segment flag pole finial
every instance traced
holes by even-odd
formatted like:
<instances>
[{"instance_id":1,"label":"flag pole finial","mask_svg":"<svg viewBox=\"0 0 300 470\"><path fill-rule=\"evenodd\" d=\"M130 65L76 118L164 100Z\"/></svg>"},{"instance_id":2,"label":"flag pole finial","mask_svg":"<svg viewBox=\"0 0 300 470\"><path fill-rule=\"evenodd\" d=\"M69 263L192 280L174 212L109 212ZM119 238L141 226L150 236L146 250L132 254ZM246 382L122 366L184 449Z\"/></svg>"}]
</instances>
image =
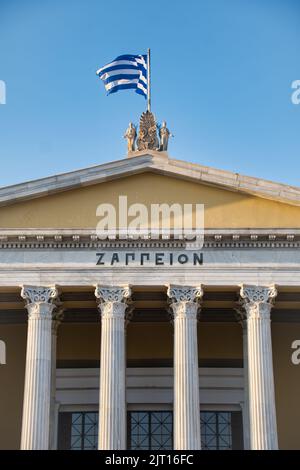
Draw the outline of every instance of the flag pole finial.
<instances>
[{"instance_id":1,"label":"flag pole finial","mask_svg":"<svg viewBox=\"0 0 300 470\"><path fill-rule=\"evenodd\" d=\"M151 84L150 65L150 48L148 48L147 53L147 108L148 112L151 112Z\"/></svg>"}]
</instances>

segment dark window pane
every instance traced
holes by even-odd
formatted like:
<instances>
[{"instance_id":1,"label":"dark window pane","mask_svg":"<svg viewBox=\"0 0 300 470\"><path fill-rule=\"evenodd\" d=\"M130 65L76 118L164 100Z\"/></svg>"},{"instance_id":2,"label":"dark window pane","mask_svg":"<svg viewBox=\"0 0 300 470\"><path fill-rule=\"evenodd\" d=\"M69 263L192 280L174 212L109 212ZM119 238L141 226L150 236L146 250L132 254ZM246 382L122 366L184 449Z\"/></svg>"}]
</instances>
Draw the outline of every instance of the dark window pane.
<instances>
[{"instance_id":1,"label":"dark window pane","mask_svg":"<svg viewBox=\"0 0 300 470\"><path fill-rule=\"evenodd\" d=\"M209 450L216 450L220 449L224 450L228 450L232 449L232 433L231 412L215 412L211 411L207 412L201 412L201 434L202 448Z\"/></svg>"},{"instance_id":2,"label":"dark window pane","mask_svg":"<svg viewBox=\"0 0 300 470\"><path fill-rule=\"evenodd\" d=\"M64 412L59 414L58 446L58 449L77 450L93 450L97 449L98 433L98 413L94 412Z\"/></svg>"},{"instance_id":3,"label":"dark window pane","mask_svg":"<svg viewBox=\"0 0 300 470\"><path fill-rule=\"evenodd\" d=\"M172 412L166 411L151 411L147 412L143 411L128 412L128 447L135 450L140 449L151 450L172 449L172 443L173 425Z\"/></svg>"}]
</instances>

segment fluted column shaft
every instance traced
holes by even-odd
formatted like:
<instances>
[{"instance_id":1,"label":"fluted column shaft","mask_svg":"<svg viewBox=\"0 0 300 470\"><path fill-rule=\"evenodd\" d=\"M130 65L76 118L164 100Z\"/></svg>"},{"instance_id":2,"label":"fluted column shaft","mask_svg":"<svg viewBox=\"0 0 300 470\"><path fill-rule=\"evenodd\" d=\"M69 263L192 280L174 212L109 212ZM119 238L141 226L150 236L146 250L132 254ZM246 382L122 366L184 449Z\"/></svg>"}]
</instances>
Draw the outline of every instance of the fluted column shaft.
<instances>
[{"instance_id":1,"label":"fluted column shaft","mask_svg":"<svg viewBox=\"0 0 300 470\"><path fill-rule=\"evenodd\" d=\"M248 371L248 391L249 399L250 431L251 449L260 450L271 450L278 449L274 382L273 369L271 329L270 314L273 300L277 293L274 286L241 286L241 303L244 308L247 321Z\"/></svg>"},{"instance_id":2,"label":"fluted column shaft","mask_svg":"<svg viewBox=\"0 0 300 470\"><path fill-rule=\"evenodd\" d=\"M52 302L57 296L57 289L54 287L40 287L24 286L21 293L22 297L27 301L28 319L27 347L26 354L25 382L23 408L21 443L21 449L26 450L43 450L48 449L49 443L50 397L51 395L51 344L52 312L56 305Z\"/></svg>"},{"instance_id":3,"label":"fluted column shaft","mask_svg":"<svg viewBox=\"0 0 300 470\"><path fill-rule=\"evenodd\" d=\"M244 392L243 415L243 423L244 445L244 449L247 450L251 448L250 443L250 428L249 405L249 399L248 368L248 343L247 324L247 320L243 319L241 323L242 323L243 337L243 362L244 384Z\"/></svg>"},{"instance_id":4,"label":"fluted column shaft","mask_svg":"<svg viewBox=\"0 0 300 470\"><path fill-rule=\"evenodd\" d=\"M199 308L199 301L202 296L202 289L183 286L170 286L168 290L168 295L171 300L171 308L173 312L174 330L174 450L196 450L201 449L200 410L199 385L198 356L197 333L197 316Z\"/></svg>"},{"instance_id":5,"label":"fluted column shaft","mask_svg":"<svg viewBox=\"0 0 300 470\"><path fill-rule=\"evenodd\" d=\"M127 305L126 302L130 295L130 289L121 287L103 287L97 286L95 293L100 302L99 306L101 313L101 348L100 371L99 415L99 433L98 448L101 450L122 450L126 449L126 403L125 392L126 388L125 384L126 374L125 339L125 313Z\"/></svg>"}]
</instances>

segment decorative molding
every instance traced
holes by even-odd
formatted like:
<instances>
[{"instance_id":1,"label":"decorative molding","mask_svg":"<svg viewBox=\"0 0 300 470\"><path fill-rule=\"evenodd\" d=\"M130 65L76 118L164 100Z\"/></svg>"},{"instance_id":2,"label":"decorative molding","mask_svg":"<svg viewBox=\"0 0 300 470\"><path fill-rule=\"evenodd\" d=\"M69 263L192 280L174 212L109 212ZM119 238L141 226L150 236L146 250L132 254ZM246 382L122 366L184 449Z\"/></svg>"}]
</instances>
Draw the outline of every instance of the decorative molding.
<instances>
[{"instance_id":1,"label":"decorative molding","mask_svg":"<svg viewBox=\"0 0 300 470\"><path fill-rule=\"evenodd\" d=\"M12 230L0 229L0 249L94 249L116 249L129 248L136 249L165 248L184 249L186 244L185 240L174 240L176 239L162 240L141 239L137 240L99 240L93 229L84 230L80 229L43 230L21 229ZM241 248L257 249L264 248L300 248L300 230L296 229L256 229L258 230L205 229L204 248L218 248L216 249Z\"/></svg>"}]
</instances>

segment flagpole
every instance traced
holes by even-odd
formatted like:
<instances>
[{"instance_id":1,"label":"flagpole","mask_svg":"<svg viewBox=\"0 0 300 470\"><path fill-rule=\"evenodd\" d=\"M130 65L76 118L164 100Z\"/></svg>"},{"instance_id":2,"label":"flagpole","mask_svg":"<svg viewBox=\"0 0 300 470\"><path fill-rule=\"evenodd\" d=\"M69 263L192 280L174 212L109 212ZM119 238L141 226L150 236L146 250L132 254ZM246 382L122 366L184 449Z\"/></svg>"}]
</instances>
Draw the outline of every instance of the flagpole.
<instances>
[{"instance_id":1,"label":"flagpole","mask_svg":"<svg viewBox=\"0 0 300 470\"><path fill-rule=\"evenodd\" d=\"M147 53L147 108L148 112L151 112L151 88L150 65L150 48L148 48Z\"/></svg>"}]
</instances>

